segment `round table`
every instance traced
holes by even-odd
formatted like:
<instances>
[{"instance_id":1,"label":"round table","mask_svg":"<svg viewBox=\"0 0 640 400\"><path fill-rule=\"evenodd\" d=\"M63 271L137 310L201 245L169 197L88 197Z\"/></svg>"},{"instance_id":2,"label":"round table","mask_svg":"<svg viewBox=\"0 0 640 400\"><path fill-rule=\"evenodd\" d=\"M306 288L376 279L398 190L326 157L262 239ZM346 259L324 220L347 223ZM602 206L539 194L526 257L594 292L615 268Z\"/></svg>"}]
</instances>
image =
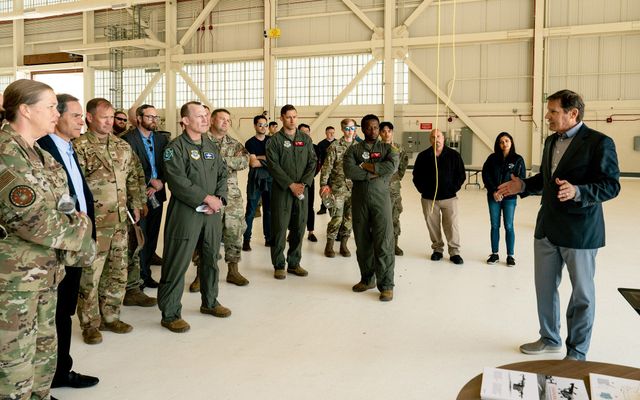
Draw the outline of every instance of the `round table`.
<instances>
[{"instance_id":1,"label":"round table","mask_svg":"<svg viewBox=\"0 0 640 400\"><path fill-rule=\"evenodd\" d=\"M587 361L543 360L527 361L500 366L497 368L528 372L537 373L584 380L587 390L590 395L590 387L588 379L590 373L595 373L630 379L640 380L640 369L631 367L613 364ZM469 381L460 391L456 400L480 400L480 394L482 378L482 373Z\"/></svg>"}]
</instances>

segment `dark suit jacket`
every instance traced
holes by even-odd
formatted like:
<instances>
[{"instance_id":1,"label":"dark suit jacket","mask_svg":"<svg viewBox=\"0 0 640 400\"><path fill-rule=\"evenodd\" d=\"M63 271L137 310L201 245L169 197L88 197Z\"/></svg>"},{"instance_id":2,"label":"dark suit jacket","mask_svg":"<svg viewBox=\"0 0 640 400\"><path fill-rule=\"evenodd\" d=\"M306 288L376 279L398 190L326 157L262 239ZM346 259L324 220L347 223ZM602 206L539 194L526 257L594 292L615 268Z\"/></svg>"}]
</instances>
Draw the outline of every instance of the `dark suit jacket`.
<instances>
[{"instance_id":1,"label":"dark suit jacket","mask_svg":"<svg viewBox=\"0 0 640 400\"><path fill-rule=\"evenodd\" d=\"M148 182L151 178L152 171L150 162L146 152L145 145L139 133L138 129L131 129L121 138L129 143L135 153L138 157L142 165L145 176L145 181ZM163 161L163 152L169 141L167 135L163 132L154 132L153 138L154 146L154 151L156 170L159 178L164 184L166 181L162 165ZM156 199L160 202L166 201L166 192L164 188L156 193Z\"/></svg>"},{"instance_id":2,"label":"dark suit jacket","mask_svg":"<svg viewBox=\"0 0 640 400\"><path fill-rule=\"evenodd\" d=\"M76 193L72 183L71 178L67 170L61 155L53 140L47 135L37 140L37 141L41 148L51 154L54 158L57 161L62 165L67 175L68 185L70 189L70 195L75 195ZM95 241L96 238L95 222L94 201L92 193L87 184L81 168L80 168L76 154L74 152L74 160L82 178L83 189L87 205L87 214L92 222L92 236ZM78 201L76 203L76 210L80 210Z\"/></svg>"},{"instance_id":3,"label":"dark suit jacket","mask_svg":"<svg viewBox=\"0 0 640 400\"><path fill-rule=\"evenodd\" d=\"M538 214L535 235L536 239L548 238L550 242L558 246L577 249L593 249L605 246L605 226L601 203L617 196L620 190L618 161L614 141L607 136L590 128L583 124L571 142L553 174L551 172L552 150L559 135L555 134L548 137L545 141L540 173L525 180L526 187L522 197L531 194L542 194L541 207ZM558 185L554 182L557 177L579 187L581 198L580 202L572 201L560 202L557 197Z\"/></svg>"}]
</instances>

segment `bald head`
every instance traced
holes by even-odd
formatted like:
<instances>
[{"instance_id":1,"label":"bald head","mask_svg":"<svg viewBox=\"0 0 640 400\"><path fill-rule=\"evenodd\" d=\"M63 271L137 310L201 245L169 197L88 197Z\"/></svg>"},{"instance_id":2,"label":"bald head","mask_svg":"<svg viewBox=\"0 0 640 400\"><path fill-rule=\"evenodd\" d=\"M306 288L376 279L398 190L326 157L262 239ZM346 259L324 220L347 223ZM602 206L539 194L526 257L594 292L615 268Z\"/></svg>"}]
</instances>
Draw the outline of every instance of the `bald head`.
<instances>
[{"instance_id":1,"label":"bald head","mask_svg":"<svg viewBox=\"0 0 640 400\"><path fill-rule=\"evenodd\" d=\"M129 109L127 113L129 122L132 126L137 127L136 111L137 107L135 105Z\"/></svg>"}]
</instances>

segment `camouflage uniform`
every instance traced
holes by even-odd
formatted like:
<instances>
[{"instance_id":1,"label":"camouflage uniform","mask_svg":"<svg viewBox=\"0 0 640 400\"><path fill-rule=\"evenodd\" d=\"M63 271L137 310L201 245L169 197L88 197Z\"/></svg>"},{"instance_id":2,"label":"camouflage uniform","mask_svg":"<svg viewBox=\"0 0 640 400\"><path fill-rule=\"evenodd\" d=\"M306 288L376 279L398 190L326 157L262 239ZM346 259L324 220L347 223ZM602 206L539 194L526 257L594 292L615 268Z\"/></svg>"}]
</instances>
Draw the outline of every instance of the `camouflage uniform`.
<instances>
[{"instance_id":1,"label":"camouflage uniform","mask_svg":"<svg viewBox=\"0 0 640 400\"><path fill-rule=\"evenodd\" d=\"M78 314L82 329L99 328L102 319L107 324L118 320L127 282L127 271L128 225L127 206L131 209L141 209L146 201L144 186L141 186L133 152L128 143L112 134L103 139L99 138L91 130L72 142L88 185L94 195L96 228L98 251L96 259L90 268L83 269L78 302Z\"/></svg>"},{"instance_id":2,"label":"camouflage uniform","mask_svg":"<svg viewBox=\"0 0 640 400\"><path fill-rule=\"evenodd\" d=\"M65 172L62 166L36 144L31 149L7 123L0 133L0 398L21 399L48 399L51 384L56 367L57 347L55 324L55 314L57 299L56 290L65 273L63 261L71 261L72 252L80 252L92 243L90 218L84 214L67 215L56 210L60 197L69 191Z\"/></svg>"},{"instance_id":3,"label":"camouflage uniform","mask_svg":"<svg viewBox=\"0 0 640 400\"><path fill-rule=\"evenodd\" d=\"M351 194L353 184L351 180L345 177L343 165L343 155L353 142L348 142L343 138L333 142L328 148L325 160L322 167L320 178L320 186L330 185L335 201L335 206L330 209L331 219L327 227L327 239L335 240L349 237L351 233L352 229Z\"/></svg>"},{"instance_id":4,"label":"camouflage uniform","mask_svg":"<svg viewBox=\"0 0 640 400\"><path fill-rule=\"evenodd\" d=\"M224 158L227 166L227 185L228 189L227 200L227 205L222 209L223 227L223 240L225 252L225 262L228 263L240 261L243 236L246 226L244 215L243 199L238 184L237 171L246 169L249 165L249 153L240 142L226 134L219 140L212 136L210 137L214 143L218 146L220 155Z\"/></svg>"},{"instance_id":5,"label":"camouflage uniform","mask_svg":"<svg viewBox=\"0 0 640 400\"><path fill-rule=\"evenodd\" d=\"M128 258L126 290L138 288L144 283L141 277L140 250L141 251L144 243L139 243L136 239L135 227L128 219L128 237L127 254ZM146 188L146 186L144 171L141 163L137 156L134 154L135 171L138 177L138 182L141 187Z\"/></svg>"},{"instance_id":6,"label":"camouflage uniform","mask_svg":"<svg viewBox=\"0 0 640 400\"><path fill-rule=\"evenodd\" d=\"M390 182L390 190L392 210L393 227L396 244L397 246L398 237L401 233L400 216L403 210L402 206L401 189L401 181L403 178L408 165L408 155L404 149L398 144L394 142L392 146L399 151L399 164L397 172L392 175Z\"/></svg>"}]
</instances>

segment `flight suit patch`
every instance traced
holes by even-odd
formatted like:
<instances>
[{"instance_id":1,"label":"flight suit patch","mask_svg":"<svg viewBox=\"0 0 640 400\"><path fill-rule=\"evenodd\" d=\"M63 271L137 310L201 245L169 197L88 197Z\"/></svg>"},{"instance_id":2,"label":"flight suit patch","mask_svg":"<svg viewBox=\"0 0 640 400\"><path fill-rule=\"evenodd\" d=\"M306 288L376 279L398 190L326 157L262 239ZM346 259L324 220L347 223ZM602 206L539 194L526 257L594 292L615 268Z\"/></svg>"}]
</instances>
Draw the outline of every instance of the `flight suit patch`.
<instances>
[{"instance_id":1,"label":"flight suit patch","mask_svg":"<svg viewBox=\"0 0 640 400\"><path fill-rule=\"evenodd\" d=\"M190 153L190 157L195 160L199 160L201 158L200 153L198 150L191 150Z\"/></svg>"},{"instance_id":2,"label":"flight suit patch","mask_svg":"<svg viewBox=\"0 0 640 400\"><path fill-rule=\"evenodd\" d=\"M370 156L369 152L365 151L362 154L362 158L366 160L367 160L371 157Z\"/></svg>"},{"instance_id":3,"label":"flight suit patch","mask_svg":"<svg viewBox=\"0 0 640 400\"><path fill-rule=\"evenodd\" d=\"M203 153L204 159L210 160L213 160L215 157L214 153L209 152L205 152Z\"/></svg>"},{"instance_id":4,"label":"flight suit patch","mask_svg":"<svg viewBox=\"0 0 640 400\"><path fill-rule=\"evenodd\" d=\"M164 161L168 161L172 159L174 154L173 148L166 148L163 154L163 159Z\"/></svg>"},{"instance_id":5,"label":"flight suit patch","mask_svg":"<svg viewBox=\"0 0 640 400\"><path fill-rule=\"evenodd\" d=\"M36 198L36 194L34 190L30 187L25 185L18 185L11 190L9 194L9 198L11 202L14 206L21 207L27 207L33 204Z\"/></svg>"},{"instance_id":6,"label":"flight suit patch","mask_svg":"<svg viewBox=\"0 0 640 400\"><path fill-rule=\"evenodd\" d=\"M291 146L291 142L287 141L286 140L283 144L285 148L290 148Z\"/></svg>"},{"instance_id":7,"label":"flight suit patch","mask_svg":"<svg viewBox=\"0 0 640 400\"><path fill-rule=\"evenodd\" d=\"M294 144L295 147L303 147L304 145L304 141L295 141Z\"/></svg>"},{"instance_id":8,"label":"flight suit patch","mask_svg":"<svg viewBox=\"0 0 640 400\"><path fill-rule=\"evenodd\" d=\"M379 159L381 157L381 153L377 152L373 152L375 153L371 153L371 158L374 159Z\"/></svg>"}]
</instances>

